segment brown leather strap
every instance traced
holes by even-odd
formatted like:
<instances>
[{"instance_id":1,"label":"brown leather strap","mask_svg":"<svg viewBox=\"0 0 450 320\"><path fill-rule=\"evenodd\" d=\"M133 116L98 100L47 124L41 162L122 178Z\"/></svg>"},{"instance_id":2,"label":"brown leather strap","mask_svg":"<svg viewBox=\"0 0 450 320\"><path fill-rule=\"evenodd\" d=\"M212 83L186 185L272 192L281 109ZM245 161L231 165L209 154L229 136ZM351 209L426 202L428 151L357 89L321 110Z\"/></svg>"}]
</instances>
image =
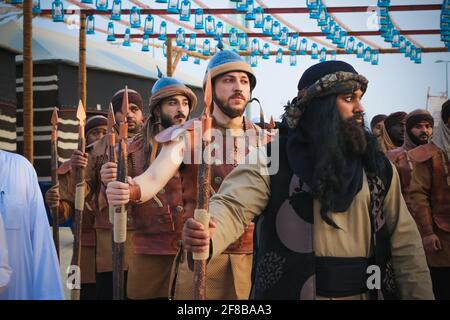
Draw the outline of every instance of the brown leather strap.
<instances>
[{"instance_id":1,"label":"brown leather strap","mask_svg":"<svg viewBox=\"0 0 450 320\"><path fill-rule=\"evenodd\" d=\"M139 202L141 198L141 189L139 185L137 184L133 185L129 185L129 193L130 201L137 202Z\"/></svg>"}]
</instances>

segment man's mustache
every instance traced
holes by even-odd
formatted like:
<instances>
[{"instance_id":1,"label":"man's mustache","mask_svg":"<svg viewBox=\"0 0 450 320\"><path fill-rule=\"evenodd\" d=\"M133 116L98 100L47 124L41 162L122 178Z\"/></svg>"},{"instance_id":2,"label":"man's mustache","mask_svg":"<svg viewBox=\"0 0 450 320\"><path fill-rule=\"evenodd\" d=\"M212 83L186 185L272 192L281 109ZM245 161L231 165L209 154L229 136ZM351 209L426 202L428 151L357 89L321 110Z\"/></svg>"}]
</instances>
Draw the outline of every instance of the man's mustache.
<instances>
[{"instance_id":1,"label":"man's mustache","mask_svg":"<svg viewBox=\"0 0 450 320\"><path fill-rule=\"evenodd\" d=\"M178 119L186 119L187 117L186 115L182 113L179 113L173 118Z\"/></svg>"},{"instance_id":2,"label":"man's mustache","mask_svg":"<svg viewBox=\"0 0 450 320\"><path fill-rule=\"evenodd\" d=\"M241 99L245 101L247 99L244 97L245 96L239 93L235 93L237 94L232 94L234 95L230 96L228 100L237 99L237 98Z\"/></svg>"}]
</instances>

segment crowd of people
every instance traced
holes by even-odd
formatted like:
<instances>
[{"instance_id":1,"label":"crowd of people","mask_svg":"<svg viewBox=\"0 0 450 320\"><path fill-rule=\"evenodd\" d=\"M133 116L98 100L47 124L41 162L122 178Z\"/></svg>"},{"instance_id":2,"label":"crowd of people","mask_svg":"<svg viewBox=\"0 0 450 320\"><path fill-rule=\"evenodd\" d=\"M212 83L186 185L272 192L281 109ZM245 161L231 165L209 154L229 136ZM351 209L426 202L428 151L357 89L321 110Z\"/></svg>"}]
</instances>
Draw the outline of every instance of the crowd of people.
<instances>
[{"instance_id":1,"label":"crowd of people","mask_svg":"<svg viewBox=\"0 0 450 320\"><path fill-rule=\"evenodd\" d=\"M207 257L206 299L450 299L450 101L444 103L438 124L427 110L376 115L366 127L363 103L365 91L370 90L369 81L349 64L341 61L325 61L312 66L301 75L295 97L286 105L281 121L276 124L254 123L245 118L245 111L257 82L254 71L237 53L220 49L208 63L203 84L206 110L201 118L189 119L198 102L195 92L175 78L161 76L152 88L149 103L145 104L140 94L132 89L118 91L111 99L115 122L115 141L119 141L119 122L127 122L127 182L118 181L118 165L109 153L106 116L97 115L89 118L85 127L86 151L73 151L72 158L57 169L59 184L46 191L45 200L49 207L58 207L60 224L75 216L76 168L85 168L86 193L81 230L81 300L108 300L113 298L113 227L108 208L125 205L127 212L127 235L125 245L125 298L136 300L163 299L192 299L194 290L192 254L205 253ZM31 165L21 156L0 150L0 299L63 299L63 293L57 258L35 172ZM208 121L212 134L208 188L202 189L202 143ZM201 197L209 196L209 227L194 219ZM380 280L369 286L372 266L378 267ZM122 104L124 99L129 102L128 114L123 113Z\"/></svg>"}]
</instances>

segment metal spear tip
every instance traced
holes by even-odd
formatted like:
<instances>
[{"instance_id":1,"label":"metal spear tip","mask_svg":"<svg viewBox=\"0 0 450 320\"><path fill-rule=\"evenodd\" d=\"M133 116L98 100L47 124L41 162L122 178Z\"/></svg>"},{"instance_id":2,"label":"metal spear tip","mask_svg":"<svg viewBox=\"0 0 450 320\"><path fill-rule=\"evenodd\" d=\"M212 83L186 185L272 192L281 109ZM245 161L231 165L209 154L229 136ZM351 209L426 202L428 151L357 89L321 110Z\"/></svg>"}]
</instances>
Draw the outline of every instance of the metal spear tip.
<instances>
[{"instance_id":1,"label":"metal spear tip","mask_svg":"<svg viewBox=\"0 0 450 320\"><path fill-rule=\"evenodd\" d=\"M212 73L208 72L207 77L207 79L204 92L204 102L205 106L204 113L207 115L209 115L212 101L212 93L211 74Z\"/></svg>"},{"instance_id":2,"label":"metal spear tip","mask_svg":"<svg viewBox=\"0 0 450 320\"><path fill-rule=\"evenodd\" d=\"M115 119L113 107L112 103L109 104L108 117L108 132L110 132L111 133L115 124Z\"/></svg>"},{"instance_id":3,"label":"metal spear tip","mask_svg":"<svg viewBox=\"0 0 450 320\"><path fill-rule=\"evenodd\" d=\"M51 119L51 122L53 126L57 126L58 124L58 108L56 107L54 107Z\"/></svg>"},{"instance_id":4,"label":"metal spear tip","mask_svg":"<svg viewBox=\"0 0 450 320\"><path fill-rule=\"evenodd\" d=\"M80 126L84 126L85 125L86 117L86 112L84 108L81 100L80 99L77 111L77 115L76 116L77 118L80 122Z\"/></svg>"},{"instance_id":5,"label":"metal spear tip","mask_svg":"<svg viewBox=\"0 0 450 320\"><path fill-rule=\"evenodd\" d=\"M271 116L270 121L269 127L270 129L274 129L276 126L275 127L275 122L273 118L273 116Z\"/></svg>"},{"instance_id":6,"label":"metal spear tip","mask_svg":"<svg viewBox=\"0 0 450 320\"><path fill-rule=\"evenodd\" d=\"M126 85L125 87L124 94L122 102L122 108L121 108L123 116L126 117L128 113L129 107L128 91L128 87Z\"/></svg>"}]
</instances>

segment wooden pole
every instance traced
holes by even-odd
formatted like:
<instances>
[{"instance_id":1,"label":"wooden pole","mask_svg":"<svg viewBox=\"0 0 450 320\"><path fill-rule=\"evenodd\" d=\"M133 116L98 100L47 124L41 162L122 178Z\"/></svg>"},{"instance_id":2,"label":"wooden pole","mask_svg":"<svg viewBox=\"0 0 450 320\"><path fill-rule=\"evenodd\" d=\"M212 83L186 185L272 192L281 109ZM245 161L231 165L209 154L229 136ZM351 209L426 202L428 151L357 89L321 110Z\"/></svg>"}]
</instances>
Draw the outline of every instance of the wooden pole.
<instances>
[{"instance_id":1,"label":"wooden pole","mask_svg":"<svg viewBox=\"0 0 450 320\"><path fill-rule=\"evenodd\" d=\"M83 105L86 111L87 106L86 95L86 84L87 80L86 71L86 16L84 13L80 13L80 18L79 41L79 66L78 70L79 82L79 100L81 100Z\"/></svg>"},{"instance_id":2,"label":"wooden pole","mask_svg":"<svg viewBox=\"0 0 450 320\"><path fill-rule=\"evenodd\" d=\"M166 74L167 72L167 77L172 77L173 75L172 56L172 40L168 38L166 40L166 48L167 52L166 56L167 62L167 69Z\"/></svg>"},{"instance_id":3,"label":"wooden pole","mask_svg":"<svg viewBox=\"0 0 450 320\"><path fill-rule=\"evenodd\" d=\"M23 138L24 136L23 145L23 152L25 157L33 164L33 156L34 152L33 139L33 73L32 50L32 0L25 0L23 7Z\"/></svg>"}]
</instances>

